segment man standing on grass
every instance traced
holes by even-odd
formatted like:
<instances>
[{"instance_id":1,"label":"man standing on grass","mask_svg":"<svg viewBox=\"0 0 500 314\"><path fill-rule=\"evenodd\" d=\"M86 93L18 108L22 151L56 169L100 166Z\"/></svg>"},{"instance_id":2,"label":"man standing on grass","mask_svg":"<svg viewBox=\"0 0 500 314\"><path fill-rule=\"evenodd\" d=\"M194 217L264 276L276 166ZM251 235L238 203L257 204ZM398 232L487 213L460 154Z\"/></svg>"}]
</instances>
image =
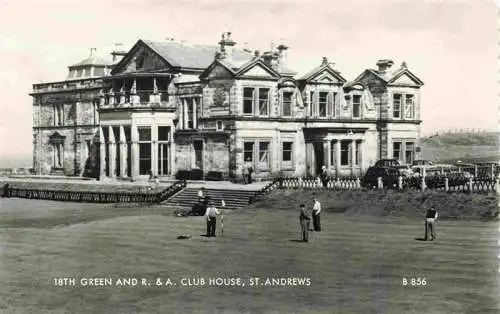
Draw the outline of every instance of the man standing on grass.
<instances>
[{"instance_id":1,"label":"man standing on grass","mask_svg":"<svg viewBox=\"0 0 500 314\"><path fill-rule=\"evenodd\" d=\"M309 229L310 221L310 216L304 204L300 204L300 209L301 211L299 219L301 227L302 239L303 242L308 242Z\"/></svg>"},{"instance_id":2,"label":"man standing on grass","mask_svg":"<svg viewBox=\"0 0 500 314\"><path fill-rule=\"evenodd\" d=\"M208 205L204 216L207 220L207 232L206 236L209 237L215 237L217 216L221 214L221 210L220 212L217 208L215 208L212 201L210 201Z\"/></svg>"},{"instance_id":3,"label":"man standing on grass","mask_svg":"<svg viewBox=\"0 0 500 314\"><path fill-rule=\"evenodd\" d=\"M314 231L319 232L321 231L320 216L321 209L321 205L318 199L315 196L314 201L314 203L312 211L313 227Z\"/></svg>"},{"instance_id":4,"label":"man standing on grass","mask_svg":"<svg viewBox=\"0 0 500 314\"><path fill-rule=\"evenodd\" d=\"M437 209L433 206L431 206L427 211L425 221L425 234L424 241L427 241L429 230L431 234L431 238L430 241L432 241L436 239L435 228L435 221L438 217L438 213Z\"/></svg>"}]
</instances>

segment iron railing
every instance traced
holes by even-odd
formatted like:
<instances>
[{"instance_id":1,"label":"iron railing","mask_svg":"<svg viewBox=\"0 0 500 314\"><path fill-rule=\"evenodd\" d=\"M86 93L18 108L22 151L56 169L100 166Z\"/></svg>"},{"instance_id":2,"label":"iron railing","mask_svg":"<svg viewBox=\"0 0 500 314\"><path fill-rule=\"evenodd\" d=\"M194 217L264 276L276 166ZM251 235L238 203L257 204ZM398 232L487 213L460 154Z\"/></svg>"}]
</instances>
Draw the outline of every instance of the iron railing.
<instances>
[{"instance_id":1,"label":"iron railing","mask_svg":"<svg viewBox=\"0 0 500 314\"><path fill-rule=\"evenodd\" d=\"M70 191L47 190L39 189L13 188L9 187L8 185L3 187L3 197L34 199L73 202L98 203L159 203L168 199L181 190L186 186L186 180L179 180L164 190L156 193L147 193L107 192Z\"/></svg>"}]
</instances>

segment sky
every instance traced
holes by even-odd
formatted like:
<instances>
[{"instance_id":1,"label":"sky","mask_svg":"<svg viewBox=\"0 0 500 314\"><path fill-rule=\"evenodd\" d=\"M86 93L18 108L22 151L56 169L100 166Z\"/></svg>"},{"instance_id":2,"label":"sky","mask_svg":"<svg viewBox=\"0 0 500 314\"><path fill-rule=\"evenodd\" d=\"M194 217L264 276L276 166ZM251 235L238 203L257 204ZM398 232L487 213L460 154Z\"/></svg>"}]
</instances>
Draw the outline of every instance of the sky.
<instances>
[{"instance_id":1,"label":"sky","mask_svg":"<svg viewBox=\"0 0 500 314\"><path fill-rule=\"evenodd\" d=\"M97 48L97 55L108 57L116 43L122 43L127 50L139 39L162 40L172 36L175 40L203 44L217 44L223 31L230 31L237 45L262 50L270 49L272 43L283 42L290 47L287 57L289 67L302 74L321 64L322 57L327 57L347 80L352 80L366 68L375 68L377 59L393 59L397 68L403 60L411 71L425 82L421 90L421 114L424 135L446 129L475 128L494 130L498 129L497 96L497 11L494 2L489 0L251 0L228 1L208 0L89 0L83 1L61 0L0 0L0 168L2 161L22 160L30 166L32 155L32 100L29 94L34 83L64 80L67 74L67 66L78 62L89 56L90 48Z\"/></svg>"}]
</instances>

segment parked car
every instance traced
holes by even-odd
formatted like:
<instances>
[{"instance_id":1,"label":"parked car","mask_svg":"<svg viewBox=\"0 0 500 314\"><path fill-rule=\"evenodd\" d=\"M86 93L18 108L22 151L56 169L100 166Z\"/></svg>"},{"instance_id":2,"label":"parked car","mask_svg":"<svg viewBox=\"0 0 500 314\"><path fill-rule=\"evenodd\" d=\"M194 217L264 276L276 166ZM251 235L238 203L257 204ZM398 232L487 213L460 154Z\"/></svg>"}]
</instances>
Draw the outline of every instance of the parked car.
<instances>
[{"instance_id":1,"label":"parked car","mask_svg":"<svg viewBox=\"0 0 500 314\"><path fill-rule=\"evenodd\" d=\"M429 160L414 160L412 164L412 166L429 166L433 165L433 162Z\"/></svg>"},{"instance_id":2,"label":"parked car","mask_svg":"<svg viewBox=\"0 0 500 314\"><path fill-rule=\"evenodd\" d=\"M378 160L375 164L374 167L396 167L401 166L401 163L396 159L380 159L382 160Z\"/></svg>"},{"instance_id":3,"label":"parked car","mask_svg":"<svg viewBox=\"0 0 500 314\"><path fill-rule=\"evenodd\" d=\"M384 187L394 187L398 182L398 177L401 175L399 170L394 167L381 167L373 166L368 169L366 173L361 180L361 186L368 188L373 188L378 186L378 178L381 177L382 181Z\"/></svg>"},{"instance_id":4,"label":"parked car","mask_svg":"<svg viewBox=\"0 0 500 314\"><path fill-rule=\"evenodd\" d=\"M396 166L395 168L399 170L400 175L401 175L404 177L413 177L417 176L415 172L413 171L411 166L407 165L403 165L401 166Z\"/></svg>"}]
</instances>

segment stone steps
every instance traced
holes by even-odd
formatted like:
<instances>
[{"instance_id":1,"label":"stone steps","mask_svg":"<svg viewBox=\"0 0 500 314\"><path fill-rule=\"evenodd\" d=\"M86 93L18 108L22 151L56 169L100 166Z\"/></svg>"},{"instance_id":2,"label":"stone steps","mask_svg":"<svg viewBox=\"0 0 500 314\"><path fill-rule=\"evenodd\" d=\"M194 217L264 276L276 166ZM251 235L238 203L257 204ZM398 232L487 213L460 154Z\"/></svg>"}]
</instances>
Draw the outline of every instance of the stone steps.
<instances>
[{"instance_id":1,"label":"stone steps","mask_svg":"<svg viewBox=\"0 0 500 314\"><path fill-rule=\"evenodd\" d=\"M221 201L224 200L225 204L224 209L240 209L248 205L250 197L254 195L255 191L232 190L224 189L205 189L205 195L209 197L216 207L221 208ZM165 204L172 205L179 207L190 208L198 201L198 193L199 189L191 188L186 188L168 200Z\"/></svg>"}]
</instances>

